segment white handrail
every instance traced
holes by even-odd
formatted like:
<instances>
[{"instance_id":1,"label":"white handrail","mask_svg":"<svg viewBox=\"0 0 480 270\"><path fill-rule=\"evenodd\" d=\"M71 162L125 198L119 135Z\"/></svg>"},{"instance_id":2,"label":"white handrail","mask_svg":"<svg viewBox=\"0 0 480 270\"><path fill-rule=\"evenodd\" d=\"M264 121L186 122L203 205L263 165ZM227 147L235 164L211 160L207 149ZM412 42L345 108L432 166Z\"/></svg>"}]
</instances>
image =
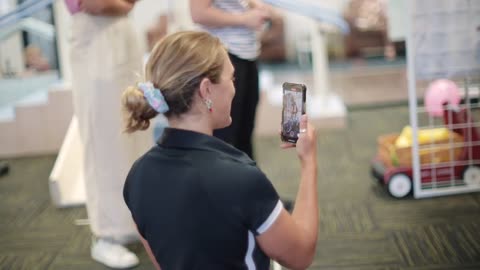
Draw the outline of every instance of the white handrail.
<instances>
[{"instance_id":1,"label":"white handrail","mask_svg":"<svg viewBox=\"0 0 480 270\"><path fill-rule=\"evenodd\" d=\"M22 30L35 34L49 41L55 41L55 30L54 26L50 24L37 19L31 18L24 18L19 21L15 24L11 26L5 28L0 31L0 40L3 40L18 32Z\"/></svg>"},{"instance_id":2,"label":"white handrail","mask_svg":"<svg viewBox=\"0 0 480 270\"><path fill-rule=\"evenodd\" d=\"M55 2L55 0L35 0L33 1L27 1L28 4L23 4L18 7L14 10L4 15L0 16L0 29L4 29L8 27L13 25L19 21L34 14L36 12L43 9L48 6Z\"/></svg>"},{"instance_id":3,"label":"white handrail","mask_svg":"<svg viewBox=\"0 0 480 270\"><path fill-rule=\"evenodd\" d=\"M326 9L317 4L313 3L313 1L297 0L264 0L262 1L273 6L287 10L296 13L309 17L319 22L331 24L335 26L340 29L343 34L347 34L351 31L348 24L341 15L331 10Z\"/></svg>"}]
</instances>

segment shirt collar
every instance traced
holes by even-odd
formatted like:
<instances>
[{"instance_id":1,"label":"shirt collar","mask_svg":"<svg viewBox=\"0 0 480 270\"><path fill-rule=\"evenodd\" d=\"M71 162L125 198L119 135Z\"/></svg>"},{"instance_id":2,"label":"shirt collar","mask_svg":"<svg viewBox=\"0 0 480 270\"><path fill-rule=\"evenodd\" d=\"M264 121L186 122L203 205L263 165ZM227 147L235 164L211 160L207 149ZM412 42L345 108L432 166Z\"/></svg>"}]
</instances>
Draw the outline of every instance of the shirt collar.
<instances>
[{"instance_id":1,"label":"shirt collar","mask_svg":"<svg viewBox=\"0 0 480 270\"><path fill-rule=\"evenodd\" d=\"M170 128L165 128L163 134L159 139L157 143L161 146L167 148L194 149L215 152L228 156L242 163L251 164L255 165L255 162L251 159L243 152L215 137L205 134L189 130Z\"/></svg>"}]
</instances>

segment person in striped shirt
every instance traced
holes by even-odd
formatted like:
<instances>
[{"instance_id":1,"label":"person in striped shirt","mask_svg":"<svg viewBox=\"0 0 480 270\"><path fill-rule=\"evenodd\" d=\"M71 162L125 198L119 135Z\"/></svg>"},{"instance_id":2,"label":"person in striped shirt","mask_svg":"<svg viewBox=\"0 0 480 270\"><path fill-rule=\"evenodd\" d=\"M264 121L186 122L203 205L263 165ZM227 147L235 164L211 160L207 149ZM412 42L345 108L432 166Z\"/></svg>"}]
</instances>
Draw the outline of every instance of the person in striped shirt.
<instances>
[{"instance_id":1,"label":"person in striped shirt","mask_svg":"<svg viewBox=\"0 0 480 270\"><path fill-rule=\"evenodd\" d=\"M235 83L236 93L233 101L231 114L232 124L225 128L214 131L215 136L231 144L253 158L252 136L254 128L256 109L259 98L259 87L258 72L256 60L260 51L260 43L258 33L269 19L271 11L269 6L255 0L190 0L191 15L194 22L200 25L209 33L219 38L227 48L230 59L235 69Z\"/></svg>"}]
</instances>

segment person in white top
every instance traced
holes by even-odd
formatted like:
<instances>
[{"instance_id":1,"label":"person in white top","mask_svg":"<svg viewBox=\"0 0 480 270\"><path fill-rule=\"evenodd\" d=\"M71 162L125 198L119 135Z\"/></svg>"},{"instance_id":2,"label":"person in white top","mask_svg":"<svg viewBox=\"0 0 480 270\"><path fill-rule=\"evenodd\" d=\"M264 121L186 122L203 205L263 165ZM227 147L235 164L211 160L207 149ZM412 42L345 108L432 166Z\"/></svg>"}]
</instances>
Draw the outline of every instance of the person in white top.
<instances>
[{"instance_id":1,"label":"person in white top","mask_svg":"<svg viewBox=\"0 0 480 270\"><path fill-rule=\"evenodd\" d=\"M136 0L80 0L80 12L73 14L71 53L73 101L85 154L84 165L84 173L86 185L86 204L90 225L94 238L91 249L91 255L93 259L112 268L128 268L137 265L139 261L136 255L125 248L122 244L140 239L130 214L122 198L122 191L128 170L135 160L153 145L153 139L150 131L137 134L134 136L123 133L122 125L121 94L124 88L141 73L142 61L141 52L137 45L137 38L127 16L134 6Z\"/></svg>"}]
</instances>

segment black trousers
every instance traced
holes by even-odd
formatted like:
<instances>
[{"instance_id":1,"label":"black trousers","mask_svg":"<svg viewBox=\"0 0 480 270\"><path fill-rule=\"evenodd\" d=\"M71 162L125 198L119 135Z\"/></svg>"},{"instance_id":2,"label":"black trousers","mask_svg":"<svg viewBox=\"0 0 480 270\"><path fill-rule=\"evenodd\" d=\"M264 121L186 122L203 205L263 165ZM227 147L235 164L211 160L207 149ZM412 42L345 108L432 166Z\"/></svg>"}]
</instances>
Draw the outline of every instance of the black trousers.
<instances>
[{"instance_id":1,"label":"black trousers","mask_svg":"<svg viewBox=\"0 0 480 270\"><path fill-rule=\"evenodd\" d=\"M234 75L236 79L234 83L236 91L232 104L231 112L232 124L228 127L214 131L214 136L223 140L244 152L253 159L253 155L252 136L254 128L256 110L259 99L259 87L258 70L256 61L253 61L242 59L232 54L229 54L230 59L235 69Z\"/></svg>"},{"instance_id":2,"label":"black trousers","mask_svg":"<svg viewBox=\"0 0 480 270\"><path fill-rule=\"evenodd\" d=\"M5 161L0 161L0 177L6 175L9 171L9 167L8 163L4 162Z\"/></svg>"}]
</instances>

